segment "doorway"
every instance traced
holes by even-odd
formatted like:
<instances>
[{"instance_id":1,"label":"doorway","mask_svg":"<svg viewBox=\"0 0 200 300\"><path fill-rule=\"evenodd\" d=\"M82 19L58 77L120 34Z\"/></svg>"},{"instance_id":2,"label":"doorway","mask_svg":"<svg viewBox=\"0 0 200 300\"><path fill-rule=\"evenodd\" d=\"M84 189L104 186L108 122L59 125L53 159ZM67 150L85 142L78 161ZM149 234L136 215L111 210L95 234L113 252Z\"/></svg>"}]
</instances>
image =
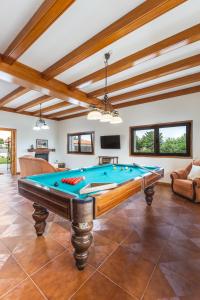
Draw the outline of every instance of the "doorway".
<instances>
[{"instance_id":1,"label":"doorway","mask_svg":"<svg viewBox=\"0 0 200 300\"><path fill-rule=\"evenodd\" d=\"M16 129L4 128L0 128L0 174L7 174L16 175Z\"/></svg>"}]
</instances>

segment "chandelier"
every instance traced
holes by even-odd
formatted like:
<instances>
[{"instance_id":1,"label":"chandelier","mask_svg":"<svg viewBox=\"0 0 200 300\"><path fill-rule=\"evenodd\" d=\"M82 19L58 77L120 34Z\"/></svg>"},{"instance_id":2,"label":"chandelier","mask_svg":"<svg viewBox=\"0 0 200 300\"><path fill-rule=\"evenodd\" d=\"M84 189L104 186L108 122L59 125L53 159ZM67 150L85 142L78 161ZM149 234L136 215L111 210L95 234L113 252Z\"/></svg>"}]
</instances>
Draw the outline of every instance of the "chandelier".
<instances>
[{"instance_id":1,"label":"chandelier","mask_svg":"<svg viewBox=\"0 0 200 300\"><path fill-rule=\"evenodd\" d=\"M33 126L33 130L38 131L42 129L47 130L49 129L49 127L44 119L42 119L41 114L42 116L41 111L41 103L40 105L40 114L39 118L36 122L34 128Z\"/></svg>"},{"instance_id":2,"label":"chandelier","mask_svg":"<svg viewBox=\"0 0 200 300\"><path fill-rule=\"evenodd\" d=\"M108 122L111 124L118 124L123 122L121 116L120 118L119 113L117 110L113 110L112 106L109 100L108 93L107 84L108 86L108 61L110 57L110 53L108 52L109 53L105 53L105 90L103 100L104 108L102 109L100 109L94 106L90 106L91 110L88 114L87 117L88 120L98 120L101 122Z\"/></svg>"}]
</instances>

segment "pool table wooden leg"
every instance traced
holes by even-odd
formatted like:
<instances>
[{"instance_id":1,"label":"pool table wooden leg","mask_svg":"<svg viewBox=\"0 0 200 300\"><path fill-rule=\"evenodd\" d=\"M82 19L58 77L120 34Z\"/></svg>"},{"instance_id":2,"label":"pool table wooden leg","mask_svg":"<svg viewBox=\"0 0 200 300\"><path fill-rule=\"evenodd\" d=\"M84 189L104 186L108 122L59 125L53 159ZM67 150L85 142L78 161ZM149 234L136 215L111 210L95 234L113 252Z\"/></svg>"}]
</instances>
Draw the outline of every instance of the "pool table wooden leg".
<instances>
[{"instance_id":1,"label":"pool table wooden leg","mask_svg":"<svg viewBox=\"0 0 200 300\"><path fill-rule=\"evenodd\" d=\"M43 207L36 203L33 204L34 210L34 214L33 212L32 216L35 222L35 225L34 225L36 232L37 236L41 236L44 232L46 225L46 220L49 214L49 213L46 208Z\"/></svg>"},{"instance_id":2,"label":"pool table wooden leg","mask_svg":"<svg viewBox=\"0 0 200 300\"><path fill-rule=\"evenodd\" d=\"M144 193L145 191L145 198L147 205L151 206L153 200L153 196L155 192L154 191L154 185L150 185L152 186L147 186L149 187L145 188Z\"/></svg>"},{"instance_id":3,"label":"pool table wooden leg","mask_svg":"<svg viewBox=\"0 0 200 300\"><path fill-rule=\"evenodd\" d=\"M91 233L93 226L93 202L89 202L83 203L85 202L74 201L73 204L73 215L72 226L73 232L71 240L72 244L74 248L74 256L76 263L76 265L79 270L83 270L86 265L87 260L88 256L88 250L91 244L93 239L92 232Z\"/></svg>"}]
</instances>

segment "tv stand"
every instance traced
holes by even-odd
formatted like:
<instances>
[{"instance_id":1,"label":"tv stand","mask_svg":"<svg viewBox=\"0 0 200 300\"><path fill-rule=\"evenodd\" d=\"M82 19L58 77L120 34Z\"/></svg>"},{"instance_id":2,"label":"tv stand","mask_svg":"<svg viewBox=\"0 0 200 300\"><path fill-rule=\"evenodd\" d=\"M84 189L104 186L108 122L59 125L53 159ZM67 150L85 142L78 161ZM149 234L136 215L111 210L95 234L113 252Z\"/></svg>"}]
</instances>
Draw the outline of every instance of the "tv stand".
<instances>
[{"instance_id":1,"label":"tv stand","mask_svg":"<svg viewBox=\"0 0 200 300\"><path fill-rule=\"evenodd\" d=\"M110 163L114 164L118 164L118 157L116 156L101 156L97 157L99 158L99 165L106 164L110 164Z\"/></svg>"}]
</instances>

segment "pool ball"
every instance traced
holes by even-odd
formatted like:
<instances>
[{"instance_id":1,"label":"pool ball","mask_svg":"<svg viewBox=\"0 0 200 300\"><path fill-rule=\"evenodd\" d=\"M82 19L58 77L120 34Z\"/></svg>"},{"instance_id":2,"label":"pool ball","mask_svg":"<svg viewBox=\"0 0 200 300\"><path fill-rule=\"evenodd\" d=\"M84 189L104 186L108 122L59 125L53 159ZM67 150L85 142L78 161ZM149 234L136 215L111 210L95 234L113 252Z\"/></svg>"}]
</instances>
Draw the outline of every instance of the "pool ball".
<instances>
[{"instance_id":1,"label":"pool ball","mask_svg":"<svg viewBox=\"0 0 200 300\"><path fill-rule=\"evenodd\" d=\"M104 172L104 175L107 175L107 172Z\"/></svg>"},{"instance_id":2,"label":"pool ball","mask_svg":"<svg viewBox=\"0 0 200 300\"><path fill-rule=\"evenodd\" d=\"M56 181L54 184L55 187L59 186L58 182Z\"/></svg>"},{"instance_id":3,"label":"pool ball","mask_svg":"<svg viewBox=\"0 0 200 300\"><path fill-rule=\"evenodd\" d=\"M118 168L114 165L113 168L115 170Z\"/></svg>"},{"instance_id":4,"label":"pool ball","mask_svg":"<svg viewBox=\"0 0 200 300\"><path fill-rule=\"evenodd\" d=\"M132 172L132 168L130 168L130 172Z\"/></svg>"},{"instance_id":5,"label":"pool ball","mask_svg":"<svg viewBox=\"0 0 200 300\"><path fill-rule=\"evenodd\" d=\"M123 171L123 167L121 167L120 170Z\"/></svg>"},{"instance_id":6,"label":"pool ball","mask_svg":"<svg viewBox=\"0 0 200 300\"><path fill-rule=\"evenodd\" d=\"M128 167L126 165L125 169L128 170Z\"/></svg>"}]
</instances>

